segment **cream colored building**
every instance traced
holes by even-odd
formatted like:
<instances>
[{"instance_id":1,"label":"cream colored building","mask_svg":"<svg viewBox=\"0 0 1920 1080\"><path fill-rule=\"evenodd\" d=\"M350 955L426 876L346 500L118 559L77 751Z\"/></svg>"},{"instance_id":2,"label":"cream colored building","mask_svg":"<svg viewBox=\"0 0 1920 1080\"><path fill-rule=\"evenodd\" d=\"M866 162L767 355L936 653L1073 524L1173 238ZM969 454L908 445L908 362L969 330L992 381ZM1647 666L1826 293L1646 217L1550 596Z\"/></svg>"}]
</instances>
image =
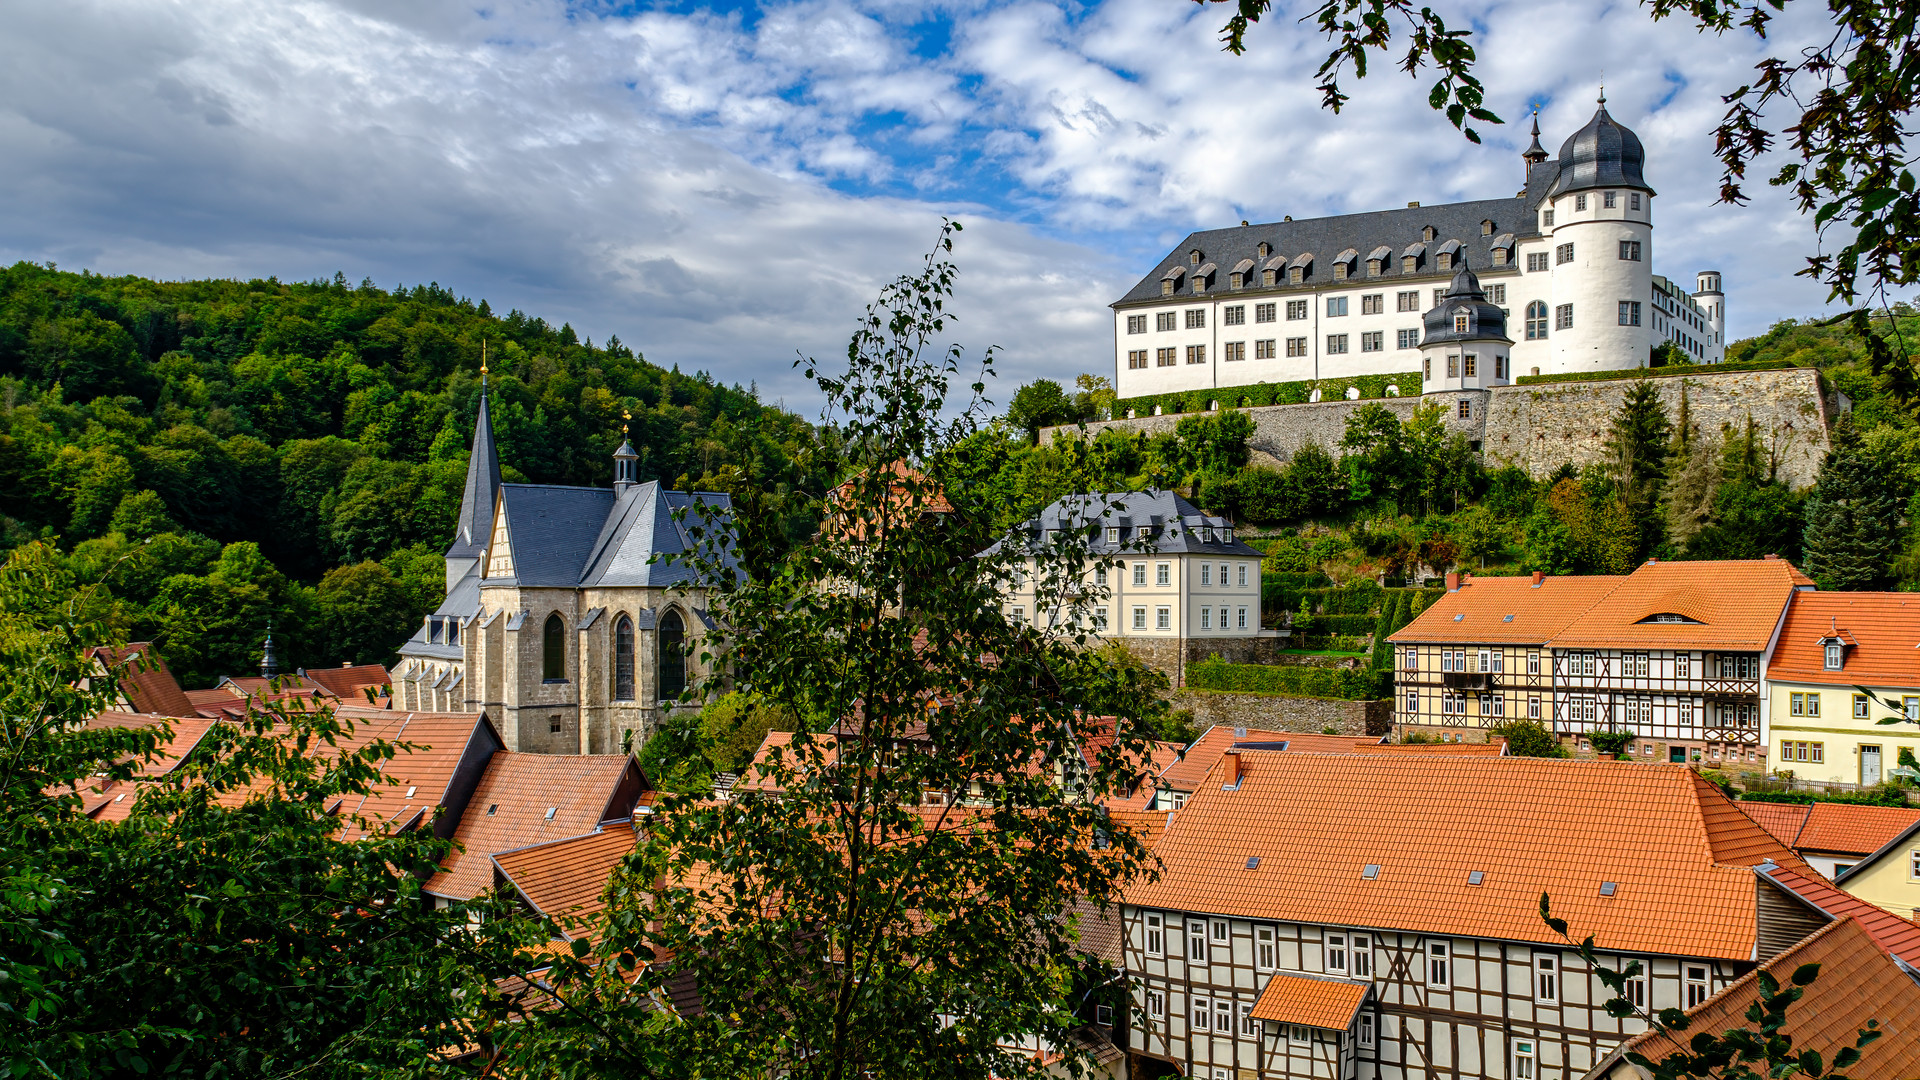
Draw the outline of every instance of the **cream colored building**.
<instances>
[{"instance_id":1,"label":"cream colored building","mask_svg":"<svg viewBox=\"0 0 1920 1080\"><path fill-rule=\"evenodd\" d=\"M1840 874L1835 883L1846 892L1906 919L1920 919L1920 822L1906 829L1869 856Z\"/></svg>"},{"instance_id":2,"label":"cream colored building","mask_svg":"<svg viewBox=\"0 0 1920 1080\"><path fill-rule=\"evenodd\" d=\"M1920 595L1904 593L1797 592L1767 667L1770 727L1768 738L1775 769L1811 781L1871 786L1886 779L1903 749L1920 752ZM1906 723L1882 725L1878 720L1899 715Z\"/></svg>"}]
</instances>

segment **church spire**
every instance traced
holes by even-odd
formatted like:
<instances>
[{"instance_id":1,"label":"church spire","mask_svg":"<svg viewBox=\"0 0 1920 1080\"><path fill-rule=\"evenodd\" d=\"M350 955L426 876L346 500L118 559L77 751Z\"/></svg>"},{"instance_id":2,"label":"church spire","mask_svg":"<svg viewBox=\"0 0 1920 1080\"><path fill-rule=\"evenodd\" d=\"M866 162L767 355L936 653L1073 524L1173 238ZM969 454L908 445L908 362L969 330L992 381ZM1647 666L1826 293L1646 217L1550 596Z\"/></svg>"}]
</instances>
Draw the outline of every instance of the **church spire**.
<instances>
[{"instance_id":1,"label":"church spire","mask_svg":"<svg viewBox=\"0 0 1920 1080\"><path fill-rule=\"evenodd\" d=\"M454 540L446 553L450 588L478 559L489 541L496 498L502 479L498 452L491 426L488 395L486 345L483 340L482 390L463 495L456 523Z\"/></svg>"},{"instance_id":2,"label":"church spire","mask_svg":"<svg viewBox=\"0 0 1920 1080\"><path fill-rule=\"evenodd\" d=\"M1547 160L1549 155L1540 142L1540 130L1538 122L1538 110L1536 107L1533 111L1532 126L1532 140L1530 145L1523 153L1523 159L1526 163L1526 174L1530 175L1535 166Z\"/></svg>"}]
</instances>

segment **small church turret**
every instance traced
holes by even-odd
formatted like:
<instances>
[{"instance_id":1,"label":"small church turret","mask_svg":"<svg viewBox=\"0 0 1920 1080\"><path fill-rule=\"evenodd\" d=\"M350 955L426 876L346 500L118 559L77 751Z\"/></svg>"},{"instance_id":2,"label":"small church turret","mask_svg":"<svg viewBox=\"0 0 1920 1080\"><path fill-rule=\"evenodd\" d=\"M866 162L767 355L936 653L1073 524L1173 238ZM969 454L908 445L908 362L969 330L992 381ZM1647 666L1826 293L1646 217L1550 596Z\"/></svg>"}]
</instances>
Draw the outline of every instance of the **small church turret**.
<instances>
[{"instance_id":1,"label":"small church turret","mask_svg":"<svg viewBox=\"0 0 1920 1080\"><path fill-rule=\"evenodd\" d=\"M449 592L470 571L476 567L489 542L496 499L502 480L500 461L490 422L487 381L488 372L483 341L482 388L465 486L456 524L455 538L446 553L446 586Z\"/></svg>"},{"instance_id":2,"label":"small church turret","mask_svg":"<svg viewBox=\"0 0 1920 1080\"><path fill-rule=\"evenodd\" d=\"M1535 167L1548 159L1549 155L1540 142L1540 131L1538 119L1538 108L1533 111L1531 135L1532 139L1530 146L1521 154L1526 164L1526 176L1530 178Z\"/></svg>"},{"instance_id":3,"label":"small church turret","mask_svg":"<svg viewBox=\"0 0 1920 1080\"><path fill-rule=\"evenodd\" d=\"M260 666L260 673L263 678L270 679L274 678L278 672L276 651L274 645L269 624L264 642Z\"/></svg>"},{"instance_id":4,"label":"small church turret","mask_svg":"<svg viewBox=\"0 0 1920 1080\"><path fill-rule=\"evenodd\" d=\"M628 426L631 416L630 412L623 411L623 421L622 430L623 442L614 454L614 489L617 495L623 494L637 483L637 466L638 456L628 438Z\"/></svg>"}]
</instances>

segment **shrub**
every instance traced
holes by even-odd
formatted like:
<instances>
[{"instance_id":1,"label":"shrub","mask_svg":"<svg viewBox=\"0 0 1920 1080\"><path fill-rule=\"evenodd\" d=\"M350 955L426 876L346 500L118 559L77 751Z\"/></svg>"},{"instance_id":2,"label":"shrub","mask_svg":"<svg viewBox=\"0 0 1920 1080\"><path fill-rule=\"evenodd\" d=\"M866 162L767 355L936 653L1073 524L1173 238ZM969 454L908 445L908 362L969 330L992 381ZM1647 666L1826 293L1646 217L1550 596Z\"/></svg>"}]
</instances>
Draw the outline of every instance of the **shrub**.
<instances>
[{"instance_id":1,"label":"shrub","mask_svg":"<svg viewBox=\"0 0 1920 1080\"><path fill-rule=\"evenodd\" d=\"M1125 417L1130 409L1143 418L1152 415L1157 404L1164 414L1207 412L1210 402L1217 401L1223 409L1228 408L1307 403L1317 386L1324 402L1345 399L1347 388L1356 387L1363 399L1384 398L1388 385L1398 385L1402 396L1417 395L1422 384L1419 371L1336 379L1308 380L1188 391L1119 399L1114 404L1114 417Z\"/></svg>"},{"instance_id":2,"label":"shrub","mask_svg":"<svg viewBox=\"0 0 1920 1080\"><path fill-rule=\"evenodd\" d=\"M1590 731L1584 733L1584 737L1591 743L1595 752L1603 754L1619 754L1635 741L1635 734L1630 731Z\"/></svg>"},{"instance_id":3,"label":"shrub","mask_svg":"<svg viewBox=\"0 0 1920 1080\"><path fill-rule=\"evenodd\" d=\"M1570 756L1550 729L1541 721L1523 718L1514 720L1490 729L1491 733L1506 739L1508 755L1541 758L1557 758Z\"/></svg>"},{"instance_id":4,"label":"shrub","mask_svg":"<svg viewBox=\"0 0 1920 1080\"><path fill-rule=\"evenodd\" d=\"M1367 668L1348 670L1324 668L1227 663L1215 656L1188 669L1186 683L1189 688L1207 690L1353 700L1371 700L1386 696L1390 688L1390 674Z\"/></svg>"}]
</instances>

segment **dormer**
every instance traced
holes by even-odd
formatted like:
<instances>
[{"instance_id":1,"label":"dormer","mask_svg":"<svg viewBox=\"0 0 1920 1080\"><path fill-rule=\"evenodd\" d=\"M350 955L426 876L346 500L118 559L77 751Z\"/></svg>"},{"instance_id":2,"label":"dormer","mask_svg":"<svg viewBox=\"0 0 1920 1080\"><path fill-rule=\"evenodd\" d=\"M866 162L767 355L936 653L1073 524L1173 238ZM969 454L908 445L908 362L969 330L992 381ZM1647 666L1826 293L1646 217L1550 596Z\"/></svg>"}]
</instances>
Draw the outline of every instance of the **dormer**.
<instances>
[{"instance_id":1,"label":"dormer","mask_svg":"<svg viewBox=\"0 0 1920 1080\"><path fill-rule=\"evenodd\" d=\"M1191 250L1188 254L1188 262L1190 266L1197 267L1201 264L1203 257L1203 252L1197 248Z\"/></svg>"},{"instance_id":2,"label":"dormer","mask_svg":"<svg viewBox=\"0 0 1920 1080\"><path fill-rule=\"evenodd\" d=\"M1252 259L1242 259L1234 266L1230 276L1230 288L1238 290L1252 283L1251 273L1255 264Z\"/></svg>"},{"instance_id":3,"label":"dormer","mask_svg":"<svg viewBox=\"0 0 1920 1080\"><path fill-rule=\"evenodd\" d=\"M1349 248L1343 250L1335 256L1332 269L1334 280L1345 280L1352 275L1356 267L1358 256L1357 249Z\"/></svg>"},{"instance_id":4,"label":"dormer","mask_svg":"<svg viewBox=\"0 0 1920 1080\"><path fill-rule=\"evenodd\" d=\"M1271 244L1262 240L1257 246L1257 258L1264 260L1270 257L1273 253Z\"/></svg>"},{"instance_id":5,"label":"dormer","mask_svg":"<svg viewBox=\"0 0 1920 1080\"><path fill-rule=\"evenodd\" d=\"M1435 228L1429 225L1422 229L1422 241L1430 243L1435 240L1437 236L1437 232Z\"/></svg>"},{"instance_id":6,"label":"dormer","mask_svg":"<svg viewBox=\"0 0 1920 1080\"><path fill-rule=\"evenodd\" d=\"M1839 631L1836 626L1829 635L1818 640L1822 651L1823 671L1843 671L1848 651L1858 644L1847 631Z\"/></svg>"},{"instance_id":7,"label":"dormer","mask_svg":"<svg viewBox=\"0 0 1920 1080\"><path fill-rule=\"evenodd\" d=\"M1287 263L1288 284L1302 284L1310 276L1314 255L1310 252L1302 252Z\"/></svg>"},{"instance_id":8,"label":"dormer","mask_svg":"<svg viewBox=\"0 0 1920 1080\"><path fill-rule=\"evenodd\" d=\"M1166 271L1162 279L1162 296L1173 296L1186 274L1186 268L1176 265Z\"/></svg>"},{"instance_id":9,"label":"dormer","mask_svg":"<svg viewBox=\"0 0 1920 1080\"><path fill-rule=\"evenodd\" d=\"M1440 271L1450 271L1456 268L1460 258L1462 247L1459 241L1450 239L1439 246L1436 250L1436 263L1435 268Z\"/></svg>"},{"instance_id":10,"label":"dormer","mask_svg":"<svg viewBox=\"0 0 1920 1080\"><path fill-rule=\"evenodd\" d=\"M1379 277L1390 269L1393 252L1390 246L1382 245L1372 250L1367 257L1367 273L1369 277Z\"/></svg>"},{"instance_id":11,"label":"dormer","mask_svg":"<svg viewBox=\"0 0 1920 1080\"><path fill-rule=\"evenodd\" d=\"M1415 243L1403 250L1401 257L1402 269L1404 273L1418 273L1421 269L1427 246L1423 243Z\"/></svg>"},{"instance_id":12,"label":"dormer","mask_svg":"<svg viewBox=\"0 0 1920 1080\"><path fill-rule=\"evenodd\" d=\"M1704 621L1674 612L1655 612L1637 621L1642 624L1671 624L1704 625Z\"/></svg>"},{"instance_id":13,"label":"dormer","mask_svg":"<svg viewBox=\"0 0 1920 1080\"><path fill-rule=\"evenodd\" d=\"M1262 285L1273 286L1277 284L1284 273L1286 260L1284 256L1277 255L1270 258L1264 265L1262 269Z\"/></svg>"},{"instance_id":14,"label":"dormer","mask_svg":"<svg viewBox=\"0 0 1920 1080\"><path fill-rule=\"evenodd\" d=\"M1192 292L1196 295L1201 295L1207 292L1212 285L1214 277L1217 271L1217 265L1213 263L1207 263L1196 268L1192 275Z\"/></svg>"},{"instance_id":15,"label":"dormer","mask_svg":"<svg viewBox=\"0 0 1920 1080\"><path fill-rule=\"evenodd\" d=\"M1513 264L1513 250L1515 242L1514 233L1503 233L1493 239L1490 251L1492 265L1499 267Z\"/></svg>"},{"instance_id":16,"label":"dormer","mask_svg":"<svg viewBox=\"0 0 1920 1080\"><path fill-rule=\"evenodd\" d=\"M1491 236L1494 234L1495 224L1491 219L1484 219L1481 223L1481 236Z\"/></svg>"}]
</instances>

